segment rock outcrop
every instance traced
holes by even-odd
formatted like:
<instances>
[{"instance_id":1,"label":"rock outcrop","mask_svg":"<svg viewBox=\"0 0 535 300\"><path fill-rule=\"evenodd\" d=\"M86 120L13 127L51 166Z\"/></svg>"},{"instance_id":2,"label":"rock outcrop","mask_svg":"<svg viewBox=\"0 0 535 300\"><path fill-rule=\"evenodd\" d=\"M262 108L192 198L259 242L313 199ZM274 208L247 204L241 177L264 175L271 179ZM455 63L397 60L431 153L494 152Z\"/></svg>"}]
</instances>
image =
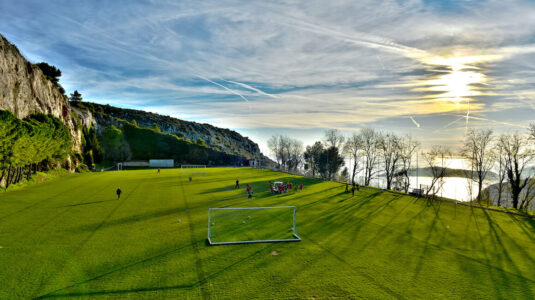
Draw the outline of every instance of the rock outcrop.
<instances>
[{"instance_id":1,"label":"rock outcrop","mask_svg":"<svg viewBox=\"0 0 535 300\"><path fill-rule=\"evenodd\" d=\"M71 116L71 109L67 97L60 92L57 86L48 80L39 67L34 65L25 59L17 48L0 34L0 110L10 110L17 118L22 119L34 113L39 113L50 114L62 120L70 130L73 137L73 149L76 153L81 151L81 131L76 125Z\"/></svg>"}]
</instances>

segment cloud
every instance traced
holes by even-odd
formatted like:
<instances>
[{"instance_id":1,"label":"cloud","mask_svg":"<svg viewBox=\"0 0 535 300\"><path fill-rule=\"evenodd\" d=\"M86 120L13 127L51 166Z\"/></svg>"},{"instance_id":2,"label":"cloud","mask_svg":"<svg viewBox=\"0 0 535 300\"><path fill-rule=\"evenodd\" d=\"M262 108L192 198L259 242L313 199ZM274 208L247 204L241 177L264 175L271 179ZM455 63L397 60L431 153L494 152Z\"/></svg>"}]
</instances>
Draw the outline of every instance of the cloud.
<instances>
[{"instance_id":1,"label":"cloud","mask_svg":"<svg viewBox=\"0 0 535 300\"><path fill-rule=\"evenodd\" d=\"M1 7L0 14L0 32L10 39L32 60L45 60L60 67L63 73L61 81L68 91L80 90L86 100L122 106L126 105L241 129L269 128L280 131L315 130L319 138L325 128L351 129L384 124L423 138L432 138L436 130L450 123L441 139L451 141L463 135L468 127L485 125L502 129L515 128L515 124L526 124L527 118L516 111L535 112L535 18L535 4L531 1L512 0L506 1L489 0L484 3L448 1L448 5L436 5L427 1L370 1L301 1L295 2L205 1L191 2L157 1L131 3L127 6L112 1L104 10L98 2L66 3L48 3L20 0ZM430 117L441 115L440 123Z\"/></svg>"}]
</instances>

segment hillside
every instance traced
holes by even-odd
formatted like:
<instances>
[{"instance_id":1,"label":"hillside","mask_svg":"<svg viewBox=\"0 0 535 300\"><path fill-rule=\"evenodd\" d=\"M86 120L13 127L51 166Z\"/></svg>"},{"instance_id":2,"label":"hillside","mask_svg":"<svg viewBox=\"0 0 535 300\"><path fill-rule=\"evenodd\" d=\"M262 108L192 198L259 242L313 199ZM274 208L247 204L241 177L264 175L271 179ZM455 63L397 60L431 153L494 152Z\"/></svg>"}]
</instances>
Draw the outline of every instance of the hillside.
<instances>
[{"instance_id":1,"label":"hillside","mask_svg":"<svg viewBox=\"0 0 535 300\"><path fill-rule=\"evenodd\" d=\"M224 164L236 163L241 162L248 166L248 160L257 160L265 166L269 166L273 162L261 153L257 144L247 138L232 130L220 128L207 124L186 121L153 113L137 110L127 109L87 102L71 102L71 106L83 124L90 114L95 121L91 121L101 130L106 126L115 125L122 128L124 124L129 131L125 131L130 138L128 142L131 155L129 159L165 158L174 157L179 161L193 163L209 163L210 159L206 159L206 155L196 157L192 154L206 148L213 152L220 152L224 155L235 157L226 159ZM165 136L172 136L181 141L181 145L189 144L189 151L181 146L177 146L183 150L173 154L165 149L171 149L170 145L163 145L167 142L160 143L160 150L154 138L168 140ZM156 125L159 130L154 130ZM152 134L152 139L148 136ZM148 149L152 145L153 149Z\"/></svg>"},{"instance_id":2,"label":"hillside","mask_svg":"<svg viewBox=\"0 0 535 300\"><path fill-rule=\"evenodd\" d=\"M0 99L0 111L11 112L18 120L24 120L35 114L49 115L59 119L68 129L72 142L72 151L53 164L46 164L55 167L62 166L70 170L90 168L103 159L111 162L135 159L164 158L173 158L178 162L221 165L236 164L248 164L249 160L255 160L268 167L272 162L260 152L258 145L235 131L219 128L206 124L184 121L169 117L141 111L124 109L91 103L70 103L59 81L61 71L45 63L33 64L24 58L17 47L0 35ZM11 146L2 150L0 165L0 186L5 186L4 170L14 168ZM110 132L117 135L113 145L109 145L105 134ZM15 166L29 174L34 161L25 165ZM0 121L0 128L9 127L8 113L4 119ZM22 178L21 171L17 171L17 178ZM155 123L159 130L147 130L151 128L155 129ZM134 119L138 125L132 126ZM41 145L32 145L37 148Z\"/></svg>"},{"instance_id":3,"label":"hillside","mask_svg":"<svg viewBox=\"0 0 535 300\"><path fill-rule=\"evenodd\" d=\"M0 299L64 299L68 298L151 299L479 299L532 299L535 294L535 221L523 217L363 188L352 199L341 184L251 168L209 168L207 176L194 176L192 184L176 170L163 170L159 175L153 170L72 174L51 182L3 194L0 205ZM284 206L297 206L297 230L302 241L296 242L210 246L206 244L208 207ZM304 191L279 195L269 193L269 181L304 182ZM244 189L233 189L237 177L244 186L248 182L256 194L249 202ZM255 221L255 216L239 218L239 223ZM119 185L124 192L118 200L114 192ZM237 230L231 234L242 235L249 233Z\"/></svg>"},{"instance_id":4,"label":"hillside","mask_svg":"<svg viewBox=\"0 0 535 300\"><path fill-rule=\"evenodd\" d=\"M261 152L258 145L249 139L232 130L217 127L204 123L204 124L188 121L144 111L114 107L109 105L103 105L87 102L71 102L72 106L82 109L86 109L92 112L113 117L118 119L125 120L131 123L135 121L139 127L149 128L153 128L155 123L159 127L162 132L174 135L180 138L185 138L195 143L197 140L201 139L209 146L229 154L236 155L249 159L255 159L267 162L269 161Z\"/></svg>"}]
</instances>

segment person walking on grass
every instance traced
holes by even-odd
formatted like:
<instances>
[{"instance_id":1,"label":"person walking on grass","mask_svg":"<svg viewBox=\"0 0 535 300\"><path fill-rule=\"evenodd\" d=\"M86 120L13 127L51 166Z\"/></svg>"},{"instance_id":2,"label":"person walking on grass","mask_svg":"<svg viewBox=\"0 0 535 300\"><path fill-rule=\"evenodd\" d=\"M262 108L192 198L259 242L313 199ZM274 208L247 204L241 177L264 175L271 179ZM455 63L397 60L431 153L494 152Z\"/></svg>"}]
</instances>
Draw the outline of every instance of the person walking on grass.
<instances>
[{"instance_id":1,"label":"person walking on grass","mask_svg":"<svg viewBox=\"0 0 535 300\"><path fill-rule=\"evenodd\" d=\"M192 176L189 176L189 182L191 185L192 181Z\"/></svg>"},{"instance_id":2,"label":"person walking on grass","mask_svg":"<svg viewBox=\"0 0 535 300\"><path fill-rule=\"evenodd\" d=\"M239 179L236 179L236 182L235 189L239 189L240 188L239 183Z\"/></svg>"},{"instance_id":3,"label":"person walking on grass","mask_svg":"<svg viewBox=\"0 0 535 300\"><path fill-rule=\"evenodd\" d=\"M303 183L301 183L299 187L299 190L302 191L303 189Z\"/></svg>"},{"instance_id":4,"label":"person walking on grass","mask_svg":"<svg viewBox=\"0 0 535 300\"><path fill-rule=\"evenodd\" d=\"M355 193L355 186L353 185L351 190L352 194L352 197L354 197Z\"/></svg>"},{"instance_id":5,"label":"person walking on grass","mask_svg":"<svg viewBox=\"0 0 535 300\"><path fill-rule=\"evenodd\" d=\"M346 194L349 190L349 186L347 182L346 181L345 190Z\"/></svg>"},{"instance_id":6,"label":"person walking on grass","mask_svg":"<svg viewBox=\"0 0 535 300\"><path fill-rule=\"evenodd\" d=\"M160 168L158 168L157 173L160 174Z\"/></svg>"},{"instance_id":7,"label":"person walking on grass","mask_svg":"<svg viewBox=\"0 0 535 300\"><path fill-rule=\"evenodd\" d=\"M120 196L122 192L119 186L117 190L116 189L116 193L119 201L120 197Z\"/></svg>"}]
</instances>

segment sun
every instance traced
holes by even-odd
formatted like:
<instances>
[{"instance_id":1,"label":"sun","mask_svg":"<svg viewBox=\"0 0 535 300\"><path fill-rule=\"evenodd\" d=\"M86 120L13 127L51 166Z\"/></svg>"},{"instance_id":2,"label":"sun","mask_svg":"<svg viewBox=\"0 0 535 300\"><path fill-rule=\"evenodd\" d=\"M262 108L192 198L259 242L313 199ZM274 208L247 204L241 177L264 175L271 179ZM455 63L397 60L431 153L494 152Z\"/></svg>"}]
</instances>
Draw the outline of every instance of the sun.
<instances>
[{"instance_id":1,"label":"sun","mask_svg":"<svg viewBox=\"0 0 535 300\"><path fill-rule=\"evenodd\" d=\"M466 101L470 98L476 96L481 95L480 86L485 84L486 80L486 75L482 73L480 69L473 66L460 63L458 58L452 59L447 59L443 58L439 61L441 65L447 67L448 71L442 71L440 74L429 80L425 81L426 91L436 92L431 97L438 100L455 101L455 102Z\"/></svg>"}]
</instances>

